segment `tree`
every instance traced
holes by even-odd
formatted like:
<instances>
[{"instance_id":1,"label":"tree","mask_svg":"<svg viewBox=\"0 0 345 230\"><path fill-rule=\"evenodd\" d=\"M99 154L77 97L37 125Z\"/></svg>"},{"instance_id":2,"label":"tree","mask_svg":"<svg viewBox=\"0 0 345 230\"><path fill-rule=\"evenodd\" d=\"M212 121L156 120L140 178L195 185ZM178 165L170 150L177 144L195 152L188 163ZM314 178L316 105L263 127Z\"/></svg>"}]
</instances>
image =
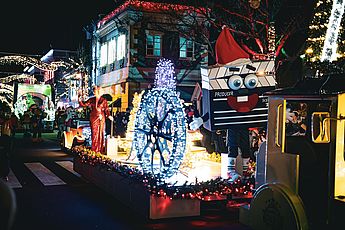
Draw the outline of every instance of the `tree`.
<instances>
[{"instance_id":1,"label":"tree","mask_svg":"<svg viewBox=\"0 0 345 230\"><path fill-rule=\"evenodd\" d=\"M313 17L310 24L308 36L304 53L304 61L309 70L309 74L313 76L317 73L321 74L325 73L344 72L345 62L344 55L345 51L345 47L338 44L344 44L345 40L345 35L344 31L345 21L343 15L345 2L340 0L328 1L324 1L318 0L313 11Z\"/></svg>"}]
</instances>

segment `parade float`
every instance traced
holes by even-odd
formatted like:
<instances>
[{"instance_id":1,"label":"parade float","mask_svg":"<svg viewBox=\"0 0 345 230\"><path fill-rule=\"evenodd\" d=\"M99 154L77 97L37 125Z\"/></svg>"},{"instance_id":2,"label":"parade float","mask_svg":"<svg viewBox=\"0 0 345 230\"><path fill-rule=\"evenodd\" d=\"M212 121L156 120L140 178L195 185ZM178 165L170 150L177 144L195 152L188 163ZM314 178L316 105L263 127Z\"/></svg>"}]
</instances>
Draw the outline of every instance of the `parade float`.
<instances>
[{"instance_id":1,"label":"parade float","mask_svg":"<svg viewBox=\"0 0 345 230\"><path fill-rule=\"evenodd\" d=\"M230 183L225 179L221 178L221 166L219 161L212 161L209 157L205 157L205 148L195 145L194 140L200 138L198 132L188 131L186 120L182 104L176 89L176 83L173 64L170 60L162 59L158 63L156 70L155 87L140 94L140 101L132 116L135 116L131 132L124 144L120 138L115 138L115 142L109 142L107 148L107 155L94 152L84 146L78 146L72 149L76 154L74 165L74 170L90 181L111 194L117 199L122 201L127 205L150 219L156 219L200 215L201 202L221 201L225 203L230 196L250 196L254 185L251 180ZM118 151L121 145L127 146L127 154Z\"/></svg>"},{"instance_id":2,"label":"parade float","mask_svg":"<svg viewBox=\"0 0 345 230\"><path fill-rule=\"evenodd\" d=\"M16 102L14 105L14 109L15 113L18 117L22 117L25 112L35 107L42 109L45 114L43 121L43 130L52 132L54 128L55 112L55 108L52 97L52 90L51 85L45 84L36 84L18 83L16 94Z\"/></svg>"},{"instance_id":3,"label":"parade float","mask_svg":"<svg viewBox=\"0 0 345 230\"><path fill-rule=\"evenodd\" d=\"M0 101L10 106L11 112L15 112L15 113L19 118L19 116L13 105L14 98L15 92L14 81L21 82L28 82L33 83L37 80L33 76L25 74L21 74L19 75L11 75L0 79Z\"/></svg>"}]
</instances>

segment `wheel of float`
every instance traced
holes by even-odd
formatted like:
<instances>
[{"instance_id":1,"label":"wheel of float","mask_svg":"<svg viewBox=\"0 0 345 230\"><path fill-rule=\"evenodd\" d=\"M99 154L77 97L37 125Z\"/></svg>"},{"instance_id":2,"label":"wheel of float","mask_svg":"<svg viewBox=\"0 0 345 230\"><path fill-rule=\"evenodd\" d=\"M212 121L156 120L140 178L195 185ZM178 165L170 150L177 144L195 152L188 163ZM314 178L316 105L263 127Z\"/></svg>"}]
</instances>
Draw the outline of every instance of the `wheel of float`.
<instances>
[{"instance_id":1,"label":"wheel of float","mask_svg":"<svg viewBox=\"0 0 345 230\"><path fill-rule=\"evenodd\" d=\"M301 230L308 229L308 223L306 215L304 209L303 204L299 196L293 193L289 189L284 186L280 184L265 184L258 188L258 190L256 191L250 204L250 225L255 229L281 229L292 230L296 229Z\"/></svg>"},{"instance_id":2,"label":"wheel of float","mask_svg":"<svg viewBox=\"0 0 345 230\"><path fill-rule=\"evenodd\" d=\"M152 89L143 95L136 115L135 124L134 136L132 145L132 149L138 158L139 163L145 173L152 173L166 179L171 176L177 171L185 153L186 145L186 127L185 116L182 104L175 91L171 91L160 89Z\"/></svg>"}]
</instances>

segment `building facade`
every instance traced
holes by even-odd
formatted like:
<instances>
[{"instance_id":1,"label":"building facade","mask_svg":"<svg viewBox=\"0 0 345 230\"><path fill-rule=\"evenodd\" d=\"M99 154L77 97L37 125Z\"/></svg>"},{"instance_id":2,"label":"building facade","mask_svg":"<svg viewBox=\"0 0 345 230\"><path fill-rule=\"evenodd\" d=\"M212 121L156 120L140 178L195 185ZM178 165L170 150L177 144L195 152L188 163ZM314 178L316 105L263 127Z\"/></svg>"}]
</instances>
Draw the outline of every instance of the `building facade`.
<instances>
[{"instance_id":1,"label":"building facade","mask_svg":"<svg viewBox=\"0 0 345 230\"><path fill-rule=\"evenodd\" d=\"M206 47L193 41L192 39L182 35L181 31L188 31L188 18L192 12L197 12L188 6L149 2L128 0L122 5L118 7L99 21L92 32L92 64L90 76L92 84L101 86L106 94L110 94L113 98L113 101L120 99L121 103L120 111L124 111L130 106L135 92L139 92L150 87L154 82L156 63L161 58L165 58L169 59L174 63L177 81L177 89L182 99L186 101L190 101L196 83L201 81L200 68L201 65L207 65L207 51ZM181 19L187 19L182 22Z\"/></svg>"}]
</instances>

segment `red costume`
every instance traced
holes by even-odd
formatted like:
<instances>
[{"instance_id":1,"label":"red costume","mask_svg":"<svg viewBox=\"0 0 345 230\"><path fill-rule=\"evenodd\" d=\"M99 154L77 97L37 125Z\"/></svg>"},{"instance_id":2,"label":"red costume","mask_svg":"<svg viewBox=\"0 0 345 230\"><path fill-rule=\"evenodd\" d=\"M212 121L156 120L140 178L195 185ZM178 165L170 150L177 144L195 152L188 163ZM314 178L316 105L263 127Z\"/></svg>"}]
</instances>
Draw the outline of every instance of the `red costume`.
<instances>
[{"instance_id":1,"label":"red costume","mask_svg":"<svg viewBox=\"0 0 345 230\"><path fill-rule=\"evenodd\" d=\"M82 106L90 106L91 108L90 118L90 122L92 141L92 145L91 150L97 152L104 152L104 135L105 121L110 115L108 104L106 99L102 97L97 98L95 97L91 97L93 98L89 98L86 102L80 102L78 103Z\"/></svg>"}]
</instances>

